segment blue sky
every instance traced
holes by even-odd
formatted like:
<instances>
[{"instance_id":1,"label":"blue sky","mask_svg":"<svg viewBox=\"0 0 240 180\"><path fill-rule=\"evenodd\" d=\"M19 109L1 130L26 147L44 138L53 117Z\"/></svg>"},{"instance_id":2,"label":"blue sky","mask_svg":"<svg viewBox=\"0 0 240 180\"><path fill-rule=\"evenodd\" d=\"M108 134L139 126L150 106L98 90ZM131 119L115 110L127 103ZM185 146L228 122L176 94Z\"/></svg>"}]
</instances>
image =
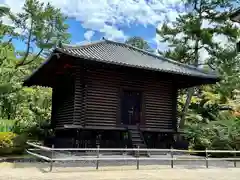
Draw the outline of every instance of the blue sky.
<instances>
[{"instance_id":1,"label":"blue sky","mask_svg":"<svg viewBox=\"0 0 240 180\"><path fill-rule=\"evenodd\" d=\"M143 25L139 24L131 24L131 26L124 26L124 25L117 27L120 28L118 29L123 31L125 36L127 37L138 36L142 37L150 43L153 48L157 48L157 45L155 41L154 43L154 39L156 35L156 26L151 25L147 25L145 28ZM82 27L81 23L74 19L75 18L70 18L67 21L68 26L69 24L69 30L68 30L71 35L71 42L72 44L76 44L80 42L86 41L86 37L84 37L84 34L90 32L94 32L94 33L91 37L90 41L93 41L98 40L105 36L106 35L102 32L97 31L93 31L90 29L86 29L83 27ZM120 41L124 39L116 39Z\"/></svg>"},{"instance_id":2,"label":"blue sky","mask_svg":"<svg viewBox=\"0 0 240 180\"><path fill-rule=\"evenodd\" d=\"M174 21L179 14L179 10L183 12L182 0L38 0L44 3L50 2L55 7L60 9L62 13L69 17L66 23L69 25L69 32L71 35L71 44L80 44L99 40L103 37L110 40L120 41L121 42L125 41L128 37L139 36L146 40L152 48L162 51L168 49L168 44L159 42L161 38L156 34L156 28L160 28L166 18L170 24ZM0 0L0 4L4 4L11 8L11 11L15 13L21 12L25 0ZM229 43L226 37L222 35L218 35L213 37L217 43L225 44ZM208 56L207 51L201 48L200 58L203 62ZM16 49L24 49L25 44L15 40ZM2 18L3 22L6 24L11 24L7 18ZM209 27L209 22L205 19L203 27Z\"/></svg>"},{"instance_id":3,"label":"blue sky","mask_svg":"<svg viewBox=\"0 0 240 180\"><path fill-rule=\"evenodd\" d=\"M61 9L62 12L70 18L66 21L69 26L69 31L71 35L71 44L81 44L82 42L99 40L103 37L111 40L124 41L129 37L135 36L139 36L143 38L154 48L167 48L162 44L160 44L156 33L156 28L160 26L167 17L171 20L175 19L177 15L175 8L171 8L177 4L179 8L179 0L73 0L69 1L65 0L38 0L41 2L49 2L56 7ZM21 12L24 0L0 0L0 4L5 4L11 8L12 12ZM20 48L25 45L16 41L15 44ZM6 19L6 23L8 23Z\"/></svg>"}]
</instances>

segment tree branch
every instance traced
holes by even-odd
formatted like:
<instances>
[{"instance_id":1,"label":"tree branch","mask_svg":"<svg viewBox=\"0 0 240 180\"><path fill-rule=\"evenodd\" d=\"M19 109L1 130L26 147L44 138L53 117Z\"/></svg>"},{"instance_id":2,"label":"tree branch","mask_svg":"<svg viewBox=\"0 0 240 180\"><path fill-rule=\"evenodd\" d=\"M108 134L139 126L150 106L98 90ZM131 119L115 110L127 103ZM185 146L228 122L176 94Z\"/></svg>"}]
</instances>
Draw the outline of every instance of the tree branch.
<instances>
[{"instance_id":1,"label":"tree branch","mask_svg":"<svg viewBox=\"0 0 240 180\"><path fill-rule=\"evenodd\" d=\"M29 64L34 61L40 56L44 49L43 48L38 52L39 53L35 55L31 60L27 62L22 64L22 66L25 65ZM47 44L49 42L50 38L48 38L44 44ZM50 28L53 29L53 28L54 27Z\"/></svg>"},{"instance_id":2,"label":"tree branch","mask_svg":"<svg viewBox=\"0 0 240 180\"><path fill-rule=\"evenodd\" d=\"M35 55L32 59L25 63L24 64L24 60L21 64L18 64L18 67L21 66L27 65L31 63L37 59L41 54L43 52L44 48L40 48L42 49L38 52L39 53ZM50 37L49 37L44 44L46 44L50 41ZM51 32L53 30L53 26L51 26Z\"/></svg>"},{"instance_id":3,"label":"tree branch","mask_svg":"<svg viewBox=\"0 0 240 180\"><path fill-rule=\"evenodd\" d=\"M24 64L24 62L27 58L29 54L30 50L30 44L32 35L33 27L33 20L31 17L31 22L30 29L27 42L27 47L26 52L24 56L16 66L15 68L17 68L22 65Z\"/></svg>"},{"instance_id":4,"label":"tree branch","mask_svg":"<svg viewBox=\"0 0 240 180\"><path fill-rule=\"evenodd\" d=\"M22 64L22 66L27 65L31 63L37 59L41 54L43 51L43 47L38 53L38 54L34 56L31 60L27 62Z\"/></svg>"}]
</instances>

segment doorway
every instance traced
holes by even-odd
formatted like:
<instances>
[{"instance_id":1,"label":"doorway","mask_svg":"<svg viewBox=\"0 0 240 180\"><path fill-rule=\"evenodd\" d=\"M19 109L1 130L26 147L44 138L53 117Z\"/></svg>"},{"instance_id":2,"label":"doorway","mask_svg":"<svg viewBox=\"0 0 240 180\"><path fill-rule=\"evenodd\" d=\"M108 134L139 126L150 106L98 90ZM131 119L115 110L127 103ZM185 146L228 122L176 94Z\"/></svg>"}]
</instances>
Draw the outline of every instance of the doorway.
<instances>
[{"instance_id":1,"label":"doorway","mask_svg":"<svg viewBox=\"0 0 240 180\"><path fill-rule=\"evenodd\" d=\"M122 124L127 125L135 125L140 124L141 115L142 107L142 93L138 91L124 90L122 94L121 101L121 120Z\"/></svg>"}]
</instances>

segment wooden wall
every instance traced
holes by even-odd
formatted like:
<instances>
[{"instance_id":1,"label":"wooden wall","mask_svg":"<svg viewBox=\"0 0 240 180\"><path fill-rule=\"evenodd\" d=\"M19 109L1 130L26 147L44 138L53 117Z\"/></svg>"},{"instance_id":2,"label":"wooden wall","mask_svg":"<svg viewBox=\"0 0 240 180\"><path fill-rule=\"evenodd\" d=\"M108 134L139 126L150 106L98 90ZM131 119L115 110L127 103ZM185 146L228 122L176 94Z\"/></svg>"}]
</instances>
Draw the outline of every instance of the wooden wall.
<instances>
[{"instance_id":1,"label":"wooden wall","mask_svg":"<svg viewBox=\"0 0 240 180\"><path fill-rule=\"evenodd\" d=\"M175 128L176 103L175 103L177 96L173 83L164 73L162 77L157 77L152 73L145 73L137 71L129 71L114 69L93 66L86 68L84 81L85 79L86 86L84 91L85 103L83 106L85 107L85 120L83 124L87 126L97 126L114 127L121 124L120 105L120 95L122 89L141 91L143 96L143 107L142 105L143 112L141 122L141 126L146 128L173 129ZM80 125L84 121L79 118L74 120L76 124L79 121ZM76 94L81 94L79 89L75 89L77 90ZM76 84L80 82L77 78ZM80 97L79 100L74 101L80 101Z\"/></svg>"},{"instance_id":2,"label":"wooden wall","mask_svg":"<svg viewBox=\"0 0 240 180\"><path fill-rule=\"evenodd\" d=\"M52 116L53 126L58 128L59 127L64 127L64 125L71 125L75 122L73 120L74 106L74 84L75 86L74 80L71 76L67 75L59 75L57 79L57 81L56 85L53 89L52 104Z\"/></svg>"},{"instance_id":3,"label":"wooden wall","mask_svg":"<svg viewBox=\"0 0 240 180\"><path fill-rule=\"evenodd\" d=\"M90 68L88 68L86 74L86 82L87 86L86 91L86 125L91 126L107 126L112 127L116 126L118 111L118 100L119 102L118 93L119 93L118 89L120 80L120 76L117 75L117 73L111 72L106 72L105 70Z\"/></svg>"},{"instance_id":4,"label":"wooden wall","mask_svg":"<svg viewBox=\"0 0 240 180\"><path fill-rule=\"evenodd\" d=\"M84 68L82 67L80 67L76 69L75 74L75 86L74 103L74 125L84 125L85 121L85 91L84 74Z\"/></svg>"},{"instance_id":5,"label":"wooden wall","mask_svg":"<svg viewBox=\"0 0 240 180\"><path fill-rule=\"evenodd\" d=\"M175 128L175 117L173 117L177 114L175 113L176 109L174 105L177 97L176 94L172 81L165 80L161 79L162 80L157 81L148 77L149 78L144 88L146 90L144 91L145 97L145 124L146 128L172 129Z\"/></svg>"},{"instance_id":6,"label":"wooden wall","mask_svg":"<svg viewBox=\"0 0 240 180\"><path fill-rule=\"evenodd\" d=\"M89 65L77 65L75 69L73 79L71 76L59 77L58 85L53 90L53 105L52 118L55 123L55 127L62 127L66 125L97 126L102 126L108 128L115 127L121 125L121 101L120 96L122 90L134 90L142 92L142 103L143 101L142 111L141 126L145 128L155 128L171 130L176 129L176 100L177 96L176 89L172 80L167 74L161 74L156 77L156 74L132 69L120 68L110 68L109 66Z\"/></svg>"}]
</instances>

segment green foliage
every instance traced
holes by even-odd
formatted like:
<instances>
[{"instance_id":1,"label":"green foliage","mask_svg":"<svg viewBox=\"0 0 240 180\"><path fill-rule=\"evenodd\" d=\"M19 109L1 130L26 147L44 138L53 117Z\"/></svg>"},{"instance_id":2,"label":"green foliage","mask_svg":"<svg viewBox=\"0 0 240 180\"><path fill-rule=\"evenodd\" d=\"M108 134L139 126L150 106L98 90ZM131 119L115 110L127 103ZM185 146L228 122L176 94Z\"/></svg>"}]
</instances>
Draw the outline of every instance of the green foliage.
<instances>
[{"instance_id":1,"label":"green foliage","mask_svg":"<svg viewBox=\"0 0 240 180\"><path fill-rule=\"evenodd\" d=\"M235 149L239 149L240 141L240 119L236 117L229 115L224 114L220 114L217 118L217 121L210 123L207 125L211 127L213 132L214 132L214 136L210 137L211 139L211 148L214 149L231 149L231 150Z\"/></svg>"},{"instance_id":2,"label":"green foliage","mask_svg":"<svg viewBox=\"0 0 240 180\"><path fill-rule=\"evenodd\" d=\"M240 63L239 58L233 49L226 48L221 51L219 49L218 53L219 53L217 61L215 60L216 66L221 74L222 80L215 85L202 87L200 93L198 93L198 96L194 96L191 103L189 111L186 118L186 125L185 129L186 135L190 141L191 147L195 149L203 148L218 149L239 149L240 147L239 141L240 135L240 117L235 112L239 111L239 99L240 81L239 77L240 69Z\"/></svg>"},{"instance_id":3,"label":"green foliage","mask_svg":"<svg viewBox=\"0 0 240 180\"><path fill-rule=\"evenodd\" d=\"M0 119L0 132L11 132L14 126L15 122L15 120L2 119L1 121Z\"/></svg>"},{"instance_id":4,"label":"green foliage","mask_svg":"<svg viewBox=\"0 0 240 180\"><path fill-rule=\"evenodd\" d=\"M168 43L171 48L167 52L158 52L167 57L183 63L190 64L197 66L201 64L206 69L215 69L220 75L221 81L215 85L201 87L195 88L192 95L191 90L187 90L187 96L185 90L181 91L179 99L178 108L181 126L185 121L185 127L184 129L186 136L190 142L190 148L199 149L203 149L207 148L214 149L228 149L239 148L240 126L239 121L239 108L240 72L240 60L235 48L230 45L222 47L220 43L214 41L214 36L223 35L228 39L229 44L234 43L239 35L239 29L232 24L229 20L230 9L234 8L234 1L230 0L184 0L187 12L179 15L174 23L165 22L161 28L156 31L161 37L163 42ZM209 55L202 63L199 58L204 49ZM186 101L190 99L192 101Z\"/></svg>"},{"instance_id":5,"label":"green foliage","mask_svg":"<svg viewBox=\"0 0 240 180\"><path fill-rule=\"evenodd\" d=\"M0 132L0 148L10 147L13 146L13 140L16 136L17 135L11 132Z\"/></svg>"},{"instance_id":6,"label":"green foliage","mask_svg":"<svg viewBox=\"0 0 240 180\"><path fill-rule=\"evenodd\" d=\"M21 94L25 96L21 98L25 100L23 102L18 105L20 105L17 112L16 119L16 123L13 131L19 134L25 133L29 135L28 136L40 139L43 139L50 132L46 132L48 129L50 125L51 105L51 89L37 87L33 88L23 88Z\"/></svg>"},{"instance_id":7,"label":"green foliage","mask_svg":"<svg viewBox=\"0 0 240 180\"><path fill-rule=\"evenodd\" d=\"M206 148L211 146L211 139L210 141L209 137L211 134L212 133L211 130L205 127L205 124L199 122L199 123L188 125L185 126L184 132L187 139L189 140L190 146L189 148L192 149L202 150Z\"/></svg>"},{"instance_id":8,"label":"green foliage","mask_svg":"<svg viewBox=\"0 0 240 180\"><path fill-rule=\"evenodd\" d=\"M67 32L68 27L66 23L65 24L66 17L61 13L60 9L55 8L49 3L44 4L37 0L26 0L23 8L23 12L11 16L15 28L19 29L20 31L17 38L25 44L26 44L26 50L18 52L20 58L17 64L17 67L28 64L34 61L42 55L47 53L53 48L61 41L67 42L70 36ZM32 56L32 52L34 55Z\"/></svg>"},{"instance_id":9,"label":"green foliage","mask_svg":"<svg viewBox=\"0 0 240 180\"><path fill-rule=\"evenodd\" d=\"M0 155L17 154L22 154L24 151L24 147L25 149L27 137L24 135L18 135L14 133L10 132L0 132Z\"/></svg>"},{"instance_id":10,"label":"green foliage","mask_svg":"<svg viewBox=\"0 0 240 180\"><path fill-rule=\"evenodd\" d=\"M235 48L231 47L227 47L225 48L220 48L215 52L215 56L211 56L210 61L212 62L213 66L215 66L219 73L222 79L215 87L215 91L219 92L220 95L223 100L225 96L225 100L234 98L234 94L233 91L236 90L240 90L240 79L239 81L240 73L240 58L239 54L236 53Z\"/></svg>"},{"instance_id":11,"label":"green foliage","mask_svg":"<svg viewBox=\"0 0 240 180\"><path fill-rule=\"evenodd\" d=\"M230 0L213 1L211 0L189 0L184 2L185 4L187 13L180 14L175 21L170 26L168 22L164 23L160 29L157 29L157 33L161 36L163 42L167 42L175 51L169 50L165 52L159 52L162 54L177 61L197 65L199 64L199 55L200 51L205 50L210 54L214 55L216 51L221 45L213 40L213 36L220 35L226 35L230 41L234 42L238 36L238 28L233 26L231 22L228 21L229 16L228 9L233 7ZM209 23L209 25L205 24Z\"/></svg>"},{"instance_id":12,"label":"green foliage","mask_svg":"<svg viewBox=\"0 0 240 180\"><path fill-rule=\"evenodd\" d=\"M223 149L228 150L239 149L240 147L240 118L226 112L222 113L220 113L216 118L215 116L215 120L207 123L197 122L199 123L188 124L185 128L185 132L186 136L190 141L190 148L197 149L203 149L207 148L212 149Z\"/></svg>"},{"instance_id":13,"label":"green foliage","mask_svg":"<svg viewBox=\"0 0 240 180\"><path fill-rule=\"evenodd\" d=\"M211 56L215 58L217 50L221 47L219 43L213 40L213 37L219 35L226 35L229 41L234 42L238 35L238 28L234 27L231 22L227 21L229 8L232 8L232 0L222 0L218 1L206 0L188 0L184 1L186 8L186 13L180 14L176 19L176 21L170 24L169 22L164 23L160 29L157 29L157 33L161 36L163 42L167 42L171 48L171 49L165 52L158 52L166 57L188 64L191 64L197 67L201 64L200 58L200 54L203 50ZM189 88L187 92L187 96L182 110L181 117L179 123L179 129L183 128L185 121L185 117L189 107L194 92L193 88ZM208 59L203 63L209 65L205 67L212 67L213 62ZM205 25L208 23L210 25Z\"/></svg>"},{"instance_id":14,"label":"green foliage","mask_svg":"<svg viewBox=\"0 0 240 180\"><path fill-rule=\"evenodd\" d=\"M26 0L21 13L15 13L10 10L0 8L1 16L5 15L12 20L13 24L11 27L4 24L0 20L0 119L4 119L4 122L10 122L14 121L12 131L17 134L24 134L29 138L34 138L41 139L48 135L52 131L48 131L50 124L51 100L51 90L47 88L35 87L27 88L22 86L22 83L25 77L31 74L33 70L40 66L44 59L42 56L47 54L61 42L68 42L70 36L67 31L68 27L65 22L66 18L61 12L60 9L55 8L49 3L43 3L37 0ZM24 51L16 51L16 50L12 42L13 38L24 43L25 44ZM1 131L7 131L8 129L6 123L0 123Z\"/></svg>"},{"instance_id":15,"label":"green foliage","mask_svg":"<svg viewBox=\"0 0 240 180\"><path fill-rule=\"evenodd\" d=\"M8 7L1 5L0 6L0 17L2 17L4 15L8 14L10 10Z\"/></svg>"},{"instance_id":16,"label":"green foliage","mask_svg":"<svg viewBox=\"0 0 240 180\"><path fill-rule=\"evenodd\" d=\"M143 38L139 37L129 37L131 38L127 39L125 43L137 48L150 52L153 52L153 48L152 50L151 47L149 45Z\"/></svg>"}]
</instances>

